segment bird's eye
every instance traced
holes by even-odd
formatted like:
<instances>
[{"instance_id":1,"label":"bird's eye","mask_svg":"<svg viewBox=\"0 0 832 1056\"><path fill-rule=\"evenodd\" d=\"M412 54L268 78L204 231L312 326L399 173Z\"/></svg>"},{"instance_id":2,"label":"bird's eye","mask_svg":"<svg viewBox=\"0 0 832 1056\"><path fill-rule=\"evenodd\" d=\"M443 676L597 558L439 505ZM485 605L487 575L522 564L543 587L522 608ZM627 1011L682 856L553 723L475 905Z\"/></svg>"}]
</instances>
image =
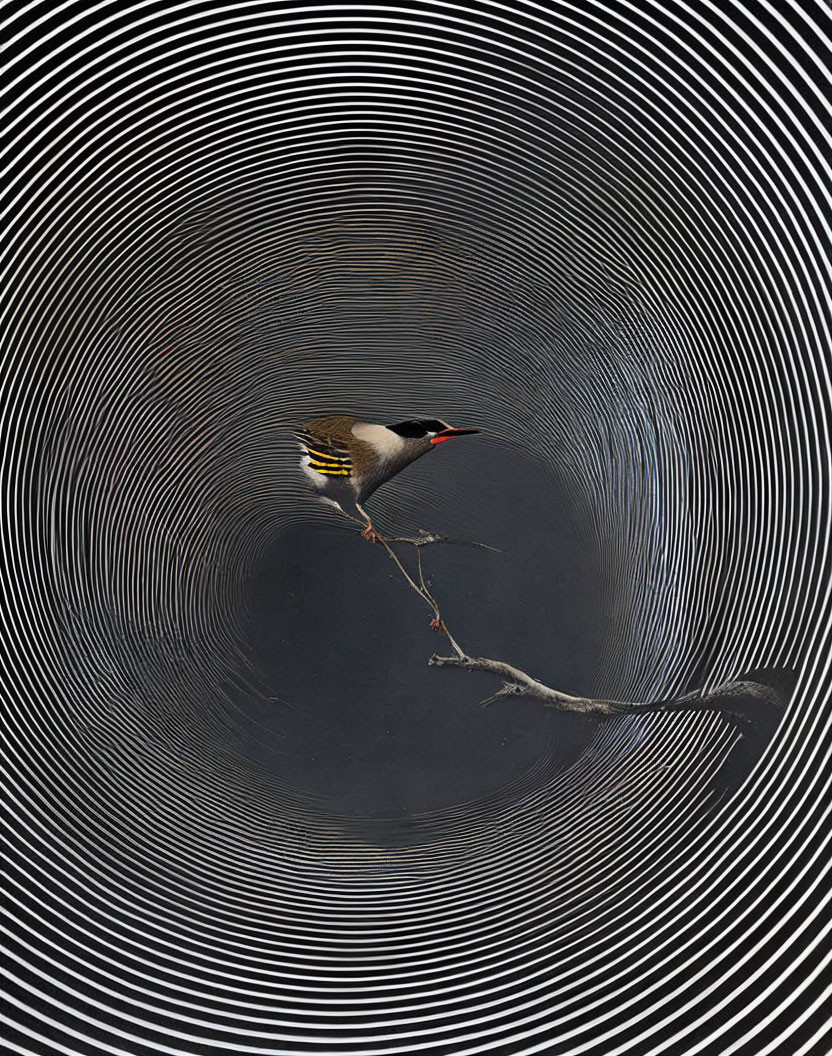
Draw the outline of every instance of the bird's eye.
<instances>
[{"instance_id":1,"label":"bird's eye","mask_svg":"<svg viewBox=\"0 0 832 1056\"><path fill-rule=\"evenodd\" d=\"M424 428L426 433L435 434L442 432L447 428L447 424L439 420L425 420L420 423Z\"/></svg>"}]
</instances>

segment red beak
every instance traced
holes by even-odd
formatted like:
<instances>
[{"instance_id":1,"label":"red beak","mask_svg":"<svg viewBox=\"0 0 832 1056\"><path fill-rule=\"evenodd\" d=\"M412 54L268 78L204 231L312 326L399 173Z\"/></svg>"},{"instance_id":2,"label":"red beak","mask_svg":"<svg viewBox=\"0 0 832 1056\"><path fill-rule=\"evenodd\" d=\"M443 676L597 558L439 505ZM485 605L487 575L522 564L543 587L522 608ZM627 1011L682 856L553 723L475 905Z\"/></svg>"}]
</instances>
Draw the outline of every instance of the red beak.
<instances>
[{"instance_id":1,"label":"red beak","mask_svg":"<svg viewBox=\"0 0 832 1056\"><path fill-rule=\"evenodd\" d=\"M480 430L474 429L462 429L448 428L431 439L431 444L437 444L445 441L457 436L480 433Z\"/></svg>"}]
</instances>

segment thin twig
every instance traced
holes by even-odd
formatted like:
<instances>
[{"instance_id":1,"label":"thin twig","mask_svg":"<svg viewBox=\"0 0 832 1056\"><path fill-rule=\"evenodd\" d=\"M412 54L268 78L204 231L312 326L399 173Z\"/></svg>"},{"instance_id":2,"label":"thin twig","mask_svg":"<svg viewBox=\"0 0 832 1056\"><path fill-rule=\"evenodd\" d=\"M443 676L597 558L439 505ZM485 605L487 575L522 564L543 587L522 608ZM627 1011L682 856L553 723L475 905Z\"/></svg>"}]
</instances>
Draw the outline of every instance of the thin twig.
<instances>
[{"instance_id":1,"label":"thin twig","mask_svg":"<svg viewBox=\"0 0 832 1056\"><path fill-rule=\"evenodd\" d=\"M479 706L484 708L504 697L512 695L522 695L522 688L513 683L504 683L498 690L479 702Z\"/></svg>"},{"instance_id":2,"label":"thin twig","mask_svg":"<svg viewBox=\"0 0 832 1056\"><path fill-rule=\"evenodd\" d=\"M465 546L482 549L495 553L503 553L497 548L477 541L458 539L438 533L427 532L423 529L419 529L420 534L416 537L386 537L386 542L408 544L418 548L435 544L445 544Z\"/></svg>"},{"instance_id":3,"label":"thin twig","mask_svg":"<svg viewBox=\"0 0 832 1056\"><path fill-rule=\"evenodd\" d=\"M446 537L420 530L420 538L402 537L385 538L381 536L377 537L402 573L408 583L430 606L434 612L434 617L431 622L431 627L443 633L459 659L466 655L448 629L441 615L439 604L427 586L424 576L420 547L438 542L457 542ZM416 548L418 572L421 586L418 587L388 543L397 542L412 545ZM464 545L482 546L487 549L493 549L482 544L474 543L465 543Z\"/></svg>"},{"instance_id":4,"label":"thin twig","mask_svg":"<svg viewBox=\"0 0 832 1056\"><path fill-rule=\"evenodd\" d=\"M378 541L382 543L383 546L391 558L395 563L408 583L417 594L422 597L431 608L435 608L432 599L422 591L420 587L416 584L395 553L389 545L387 540L381 536L377 536Z\"/></svg>"},{"instance_id":5,"label":"thin twig","mask_svg":"<svg viewBox=\"0 0 832 1056\"><path fill-rule=\"evenodd\" d=\"M416 551L419 580L421 589L430 602L433 606L437 625L441 622L441 616L438 603L432 593L428 588L425 580L421 555L421 551L418 547Z\"/></svg>"}]
</instances>

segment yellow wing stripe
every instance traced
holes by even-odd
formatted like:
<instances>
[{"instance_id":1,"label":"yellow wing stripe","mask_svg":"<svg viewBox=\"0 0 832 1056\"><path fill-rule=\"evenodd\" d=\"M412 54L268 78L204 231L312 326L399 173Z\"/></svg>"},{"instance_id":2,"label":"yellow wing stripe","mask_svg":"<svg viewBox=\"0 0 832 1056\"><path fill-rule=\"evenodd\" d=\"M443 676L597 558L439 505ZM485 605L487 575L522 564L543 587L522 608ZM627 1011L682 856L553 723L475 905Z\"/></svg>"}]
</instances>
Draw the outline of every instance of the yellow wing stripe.
<instances>
[{"instance_id":1,"label":"yellow wing stripe","mask_svg":"<svg viewBox=\"0 0 832 1056\"><path fill-rule=\"evenodd\" d=\"M308 453L316 458L328 463L345 463L349 462L349 457L343 457L335 455L326 454L315 450L311 447L307 447Z\"/></svg>"},{"instance_id":2,"label":"yellow wing stripe","mask_svg":"<svg viewBox=\"0 0 832 1056\"><path fill-rule=\"evenodd\" d=\"M349 472L349 466L341 463L338 463L327 460L317 460L310 457L310 465L316 468L325 468L339 471L342 470Z\"/></svg>"},{"instance_id":3,"label":"yellow wing stripe","mask_svg":"<svg viewBox=\"0 0 832 1056\"><path fill-rule=\"evenodd\" d=\"M309 460L308 464L311 469L322 475L340 476L349 477L351 473L351 460L349 452L339 445L327 438L316 437L303 430L294 434Z\"/></svg>"}]
</instances>

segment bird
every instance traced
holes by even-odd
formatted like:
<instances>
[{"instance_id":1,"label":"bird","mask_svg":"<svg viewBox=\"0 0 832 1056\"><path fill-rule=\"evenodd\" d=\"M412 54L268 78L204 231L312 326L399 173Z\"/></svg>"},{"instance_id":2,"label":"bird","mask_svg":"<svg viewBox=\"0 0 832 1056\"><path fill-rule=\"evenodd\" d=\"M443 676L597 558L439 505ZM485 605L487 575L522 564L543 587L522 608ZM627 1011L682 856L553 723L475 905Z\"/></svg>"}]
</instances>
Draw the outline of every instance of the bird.
<instances>
[{"instance_id":1,"label":"bird","mask_svg":"<svg viewBox=\"0 0 832 1056\"><path fill-rule=\"evenodd\" d=\"M459 436L478 433L479 429L455 428L440 419L409 420L388 425L360 421L348 415L331 415L305 421L293 431L301 450L300 467L320 499L337 507L346 517L364 526L361 536L372 542L384 541L361 504L378 488L437 445Z\"/></svg>"}]
</instances>

